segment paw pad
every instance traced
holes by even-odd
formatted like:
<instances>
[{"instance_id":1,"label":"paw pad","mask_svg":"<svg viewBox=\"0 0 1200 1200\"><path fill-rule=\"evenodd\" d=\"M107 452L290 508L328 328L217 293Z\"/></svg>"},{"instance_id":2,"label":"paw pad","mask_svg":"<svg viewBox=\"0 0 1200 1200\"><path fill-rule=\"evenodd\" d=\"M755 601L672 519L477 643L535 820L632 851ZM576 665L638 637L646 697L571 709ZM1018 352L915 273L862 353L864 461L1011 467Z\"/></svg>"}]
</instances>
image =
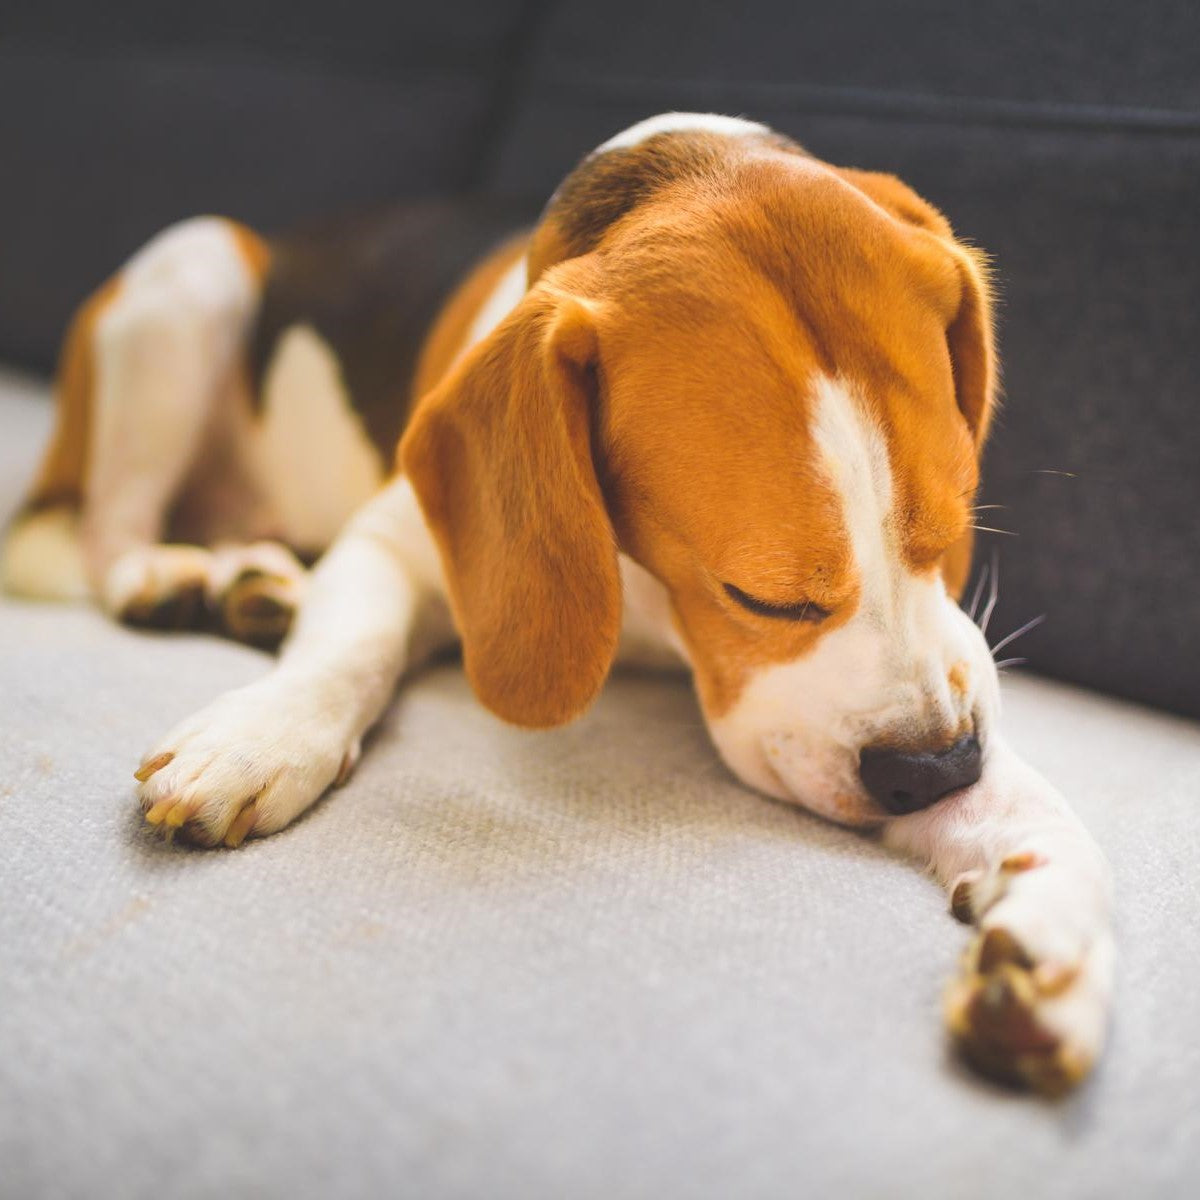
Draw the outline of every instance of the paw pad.
<instances>
[{"instance_id":1,"label":"paw pad","mask_svg":"<svg viewBox=\"0 0 1200 1200\"><path fill-rule=\"evenodd\" d=\"M972 894L972 887L978 876L978 872L973 872L961 878L952 889L950 910L955 919L965 924L974 924L975 916Z\"/></svg>"},{"instance_id":2,"label":"paw pad","mask_svg":"<svg viewBox=\"0 0 1200 1200\"><path fill-rule=\"evenodd\" d=\"M1004 928L996 927L986 931L979 942L977 968L980 972L989 973L1006 962L1027 969L1033 965L1028 955L1014 936Z\"/></svg>"},{"instance_id":3,"label":"paw pad","mask_svg":"<svg viewBox=\"0 0 1200 1200\"><path fill-rule=\"evenodd\" d=\"M268 649L274 649L280 644L290 629L298 603L295 580L250 566L235 577L217 601L217 616L223 631L237 640Z\"/></svg>"},{"instance_id":4,"label":"paw pad","mask_svg":"<svg viewBox=\"0 0 1200 1200\"><path fill-rule=\"evenodd\" d=\"M203 626L205 615L205 585L203 579L181 581L165 594L139 594L130 599L118 615L121 621L132 626L169 632L198 629Z\"/></svg>"},{"instance_id":5,"label":"paw pad","mask_svg":"<svg viewBox=\"0 0 1200 1200\"><path fill-rule=\"evenodd\" d=\"M964 1057L979 1071L1002 1082L1029 1087L1048 1096L1058 1096L1080 1082L1091 1064L1044 1023L1043 1005L1061 994L1075 981L1079 970L1046 963L1034 966L1016 938L1007 931L996 927L981 935L968 955L963 974L951 984L946 996L946 1014L949 1030Z\"/></svg>"}]
</instances>

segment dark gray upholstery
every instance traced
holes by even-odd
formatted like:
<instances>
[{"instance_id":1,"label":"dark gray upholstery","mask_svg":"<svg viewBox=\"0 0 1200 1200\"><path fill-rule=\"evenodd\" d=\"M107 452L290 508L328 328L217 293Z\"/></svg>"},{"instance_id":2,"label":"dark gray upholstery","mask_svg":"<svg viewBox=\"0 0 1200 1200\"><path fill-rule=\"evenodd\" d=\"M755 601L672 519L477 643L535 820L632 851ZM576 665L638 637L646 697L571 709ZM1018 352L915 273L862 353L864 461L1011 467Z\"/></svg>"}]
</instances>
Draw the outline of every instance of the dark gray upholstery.
<instances>
[{"instance_id":1,"label":"dark gray upholstery","mask_svg":"<svg viewBox=\"0 0 1200 1200\"><path fill-rule=\"evenodd\" d=\"M981 558L999 553L1002 588L990 630L998 637L1044 611L1049 620L1011 649L1043 672L1193 715L1200 714L1200 538L1192 515L1200 505L1200 349L1195 331L1200 310L1200 8L1187 0L1153 0L1140 4L846 0L838 5L530 2L437 5L207 5L182 17L160 5L41 5L33 16L8 13L0 54L0 106L23 119L0 122L0 159L23 187L0 189L0 226L8 231L0 280L0 355L44 368L73 301L159 226L195 211L219 210L271 229L324 210L406 195L473 188L538 204L582 152L631 121L670 107L745 113L769 122L833 162L898 172L949 214L959 232L995 255L1007 400L988 458L984 502L1005 505L982 520L1019 536L981 534Z\"/></svg>"},{"instance_id":2,"label":"dark gray upholstery","mask_svg":"<svg viewBox=\"0 0 1200 1200\"><path fill-rule=\"evenodd\" d=\"M459 0L437 6L360 1L247 4L232 0L198 6L119 0L114 5L53 1L44 4L0 6L0 156L5 177L23 184L0 188L0 229L5 230L0 288L0 358L46 369L73 304L154 232L179 218L214 211L270 230L348 207L371 206L397 198L457 191L472 185L498 113L504 111L510 57L527 12L520 0Z\"/></svg>"}]
</instances>

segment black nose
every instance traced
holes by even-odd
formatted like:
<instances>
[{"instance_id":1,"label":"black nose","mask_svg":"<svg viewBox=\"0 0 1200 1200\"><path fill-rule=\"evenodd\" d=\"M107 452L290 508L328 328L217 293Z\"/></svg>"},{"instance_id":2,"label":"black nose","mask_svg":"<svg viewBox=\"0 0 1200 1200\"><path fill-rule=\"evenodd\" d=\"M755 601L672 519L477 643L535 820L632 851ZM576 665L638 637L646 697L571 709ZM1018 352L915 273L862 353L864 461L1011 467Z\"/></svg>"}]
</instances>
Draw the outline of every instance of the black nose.
<instances>
[{"instance_id":1,"label":"black nose","mask_svg":"<svg viewBox=\"0 0 1200 1200\"><path fill-rule=\"evenodd\" d=\"M927 807L949 792L974 784L981 776L981 752L977 737L967 734L947 749L931 753L906 751L888 747L866 747L860 753L860 777L868 793L888 812L898 815L914 812Z\"/></svg>"}]
</instances>

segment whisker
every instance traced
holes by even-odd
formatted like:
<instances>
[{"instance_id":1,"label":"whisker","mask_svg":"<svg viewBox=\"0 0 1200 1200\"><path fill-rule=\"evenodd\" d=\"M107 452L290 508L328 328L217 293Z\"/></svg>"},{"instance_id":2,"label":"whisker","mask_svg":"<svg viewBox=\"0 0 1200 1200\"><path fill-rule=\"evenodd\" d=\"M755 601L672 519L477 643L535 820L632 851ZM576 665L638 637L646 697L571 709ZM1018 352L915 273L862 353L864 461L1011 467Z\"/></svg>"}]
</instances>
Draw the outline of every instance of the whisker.
<instances>
[{"instance_id":1,"label":"whisker","mask_svg":"<svg viewBox=\"0 0 1200 1200\"><path fill-rule=\"evenodd\" d=\"M993 657L1002 649L1023 635L1044 622L1047 614L1040 614L1027 622L1016 630L1000 640L990 649Z\"/></svg>"},{"instance_id":2,"label":"whisker","mask_svg":"<svg viewBox=\"0 0 1200 1200\"><path fill-rule=\"evenodd\" d=\"M975 621L978 608L988 576L989 568L986 562L980 572L979 578L968 609L968 614L971 620Z\"/></svg>"},{"instance_id":3,"label":"whisker","mask_svg":"<svg viewBox=\"0 0 1200 1200\"><path fill-rule=\"evenodd\" d=\"M992 510L1007 510L1008 506L1000 504L986 504L982 505L973 506L971 512L980 512Z\"/></svg>"},{"instance_id":4,"label":"whisker","mask_svg":"<svg viewBox=\"0 0 1200 1200\"><path fill-rule=\"evenodd\" d=\"M986 638L987 629L998 599L999 577L999 551L994 549L991 562L991 581L988 601L982 615L979 628Z\"/></svg>"},{"instance_id":5,"label":"whisker","mask_svg":"<svg viewBox=\"0 0 1200 1200\"><path fill-rule=\"evenodd\" d=\"M1027 663L1028 659L1020 657L1015 657L1002 660L995 664L997 670L999 671L1009 667L1019 666Z\"/></svg>"},{"instance_id":6,"label":"whisker","mask_svg":"<svg viewBox=\"0 0 1200 1200\"><path fill-rule=\"evenodd\" d=\"M1009 536L1018 536L1017 532L1004 529L979 525L969 525L968 527L976 531L994 533Z\"/></svg>"},{"instance_id":7,"label":"whisker","mask_svg":"<svg viewBox=\"0 0 1200 1200\"><path fill-rule=\"evenodd\" d=\"M1060 476L1068 478L1077 478L1077 473L1064 470L1052 469L1034 469L1032 473Z\"/></svg>"}]
</instances>

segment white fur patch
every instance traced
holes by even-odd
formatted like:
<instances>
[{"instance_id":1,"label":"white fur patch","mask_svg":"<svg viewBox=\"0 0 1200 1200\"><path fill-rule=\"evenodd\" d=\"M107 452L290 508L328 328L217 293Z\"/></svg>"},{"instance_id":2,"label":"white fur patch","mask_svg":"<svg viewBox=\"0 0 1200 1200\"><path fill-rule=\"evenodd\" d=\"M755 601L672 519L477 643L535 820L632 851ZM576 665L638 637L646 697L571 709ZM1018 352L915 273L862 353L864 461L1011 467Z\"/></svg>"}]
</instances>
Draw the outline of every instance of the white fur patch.
<instances>
[{"instance_id":1,"label":"white fur patch","mask_svg":"<svg viewBox=\"0 0 1200 1200\"><path fill-rule=\"evenodd\" d=\"M348 396L336 355L316 332L308 326L292 326L280 338L264 380L264 408L262 421L254 436L254 455L261 483L276 512L284 541L302 548L320 549L331 543L350 515L375 494L384 479L384 466Z\"/></svg>"},{"instance_id":2,"label":"white fur patch","mask_svg":"<svg viewBox=\"0 0 1200 1200\"><path fill-rule=\"evenodd\" d=\"M695 131L731 136L763 135L770 132L766 126L740 118L708 113L680 112L667 112L646 119L615 135L597 148L596 154L634 146L658 134Z\"/></svg>"},{"instance_id":3,"label":"white fur patch","mask_svg":"<svg viewBox=\"0 0 1200 1200\"><path fill-rule=\"evenodd\" d=\"M620 554L619 562L623 594L622 624L618 655L621 663L652 668L678 667L688 662L686 648L672 621L670 598L667 589L650 573L626 555Z\"/></svg>"},{"instance_id":4,"label":"white fur patch","mask_svg":"<svg viewBox=\"0 0 1200 1200\"><path fill-rule=\"evenodd\" d=\"M861 607L883 616L882 611L906 574L889 527L893 501L893 481L884 435L844 386L826 377L819 377L816 386L815 420L812 431L824 468L842 498L842 517L853 548L854 559L861 581Z\"/></svg>"}]
</instances>

